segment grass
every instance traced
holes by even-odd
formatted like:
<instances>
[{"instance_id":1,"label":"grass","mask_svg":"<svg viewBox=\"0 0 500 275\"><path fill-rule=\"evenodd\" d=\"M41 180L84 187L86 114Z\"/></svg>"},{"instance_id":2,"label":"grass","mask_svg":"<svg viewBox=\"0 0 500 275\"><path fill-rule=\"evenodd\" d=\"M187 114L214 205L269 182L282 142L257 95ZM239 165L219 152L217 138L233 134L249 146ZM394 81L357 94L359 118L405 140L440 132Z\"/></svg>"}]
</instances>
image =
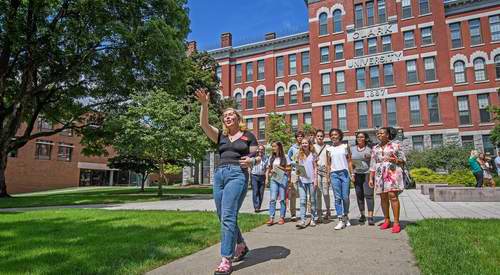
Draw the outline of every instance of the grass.
<instances>
[{"instance_id":1,"label":"grass","mask_svg":"<svg viewBox=\"0 0 500 275\"><path fill-rule=\"evenodd\" d=\"M53 211L32 211L20 213L0 213L0 274L137 274L141 274L181 257L194 253L219 241L219 223L215 213L209 212L135 211L116 211L77 209L65 209ZM247 231L264 223L266 217L260 215L240 214L239 225L242 231ZM218 259L213 259L215 264Z\"/></svg>"},{"instance_id":2,"label":"grass","mask_svg":"<svg viewBox=\"0 0 500 275\"><path fill-rule=\"evenodd\" d=\"M137 188L108 188L98 189L92 188L88 190L82 190L57 193L48 193L14 196L10 198L0 198L0 208L38 207L45 206L77 205L94 204L110 204L132 202L155 201L166 199L177 199L197 195L204 195L209 199L213 189L209 188L163 188L163 197L157 197L157 188L145 188L144 193Z\"/></svg>"},{"instance_id":3,"label":"grass","mask_svg":"<svg viewBox=\"0 0 500 275\"><path fill-rule=\"evenodd\" d=\"M410 243L412 247L422 274L500 274L500 220L452 219L428 219L407 226L407 231L410 237Z\"/></svg>"}]
</instances>

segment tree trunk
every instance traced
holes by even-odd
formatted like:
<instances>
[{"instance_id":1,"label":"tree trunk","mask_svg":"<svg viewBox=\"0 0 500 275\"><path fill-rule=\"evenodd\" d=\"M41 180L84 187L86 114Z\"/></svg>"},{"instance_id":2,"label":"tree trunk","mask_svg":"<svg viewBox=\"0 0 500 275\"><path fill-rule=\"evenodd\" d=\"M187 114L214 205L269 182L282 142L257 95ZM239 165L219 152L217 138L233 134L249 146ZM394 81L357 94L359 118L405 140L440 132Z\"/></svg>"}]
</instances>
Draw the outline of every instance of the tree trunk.
<instances>
[{"instance_id":1,"label":"tree trunk","mask_svg":"<svg viewBox=\"0 0 500 275\"><path fill-rule=\"evenodd\" d=\"M162 186L163 183L165 178L164 175L164 165L163 161L161 161L159 166L160 178L158 185L158 196L161 197L163 195Z\"/></svg>"},{"instance_id":2,"label":"tree trunk","mask_svg":"<svg viewBox=\"0 0 500 275\"><path fill-rule=\"evenodd\" d=\"M10 196L7 191L7 188L5 175L7 164L7 154L1 154L0 161L0 198L3 197L10 197Z\"/></svg>"}]
</instances>

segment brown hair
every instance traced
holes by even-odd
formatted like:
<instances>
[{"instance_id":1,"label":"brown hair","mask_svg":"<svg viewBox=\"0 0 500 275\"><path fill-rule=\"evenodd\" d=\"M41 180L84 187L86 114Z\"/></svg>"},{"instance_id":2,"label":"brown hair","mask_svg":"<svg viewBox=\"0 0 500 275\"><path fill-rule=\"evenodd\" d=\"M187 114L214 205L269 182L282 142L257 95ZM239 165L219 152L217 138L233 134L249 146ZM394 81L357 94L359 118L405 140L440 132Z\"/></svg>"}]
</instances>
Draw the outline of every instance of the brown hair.
<instances>
[{"instance_id":1,"label":"brown hair","mask_svg":"<svg viewBox=\"0 0 500 275\"><path fill-rule=\"evenodd\" d=\"M243 119L243 117L239 111L233 108L227 108L223 110L222 114L223 114L228 111L232 111L236 114L238 118L239 130L242 131L246 131L247 129L246 125ZM221 118L223 131L223 135L227 136L229 132L229 129L224 125L223 116Z\"/></svg>"}]
</instances>

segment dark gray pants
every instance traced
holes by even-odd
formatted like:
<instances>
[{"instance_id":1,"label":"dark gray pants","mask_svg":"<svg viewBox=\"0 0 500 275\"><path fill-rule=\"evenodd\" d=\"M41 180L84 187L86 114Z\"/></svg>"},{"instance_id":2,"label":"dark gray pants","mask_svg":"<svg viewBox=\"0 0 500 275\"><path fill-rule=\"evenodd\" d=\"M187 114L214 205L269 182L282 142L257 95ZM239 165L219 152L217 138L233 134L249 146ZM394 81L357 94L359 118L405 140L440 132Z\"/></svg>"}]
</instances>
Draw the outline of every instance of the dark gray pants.
<instances>
[{"instance_id":1,"label":"dark gray pants","mask_svg":"<svg viewBox=\"0 0 500 275\"><path fill-rule=\"evenodd\" d=\"M361 214L363 214L365 210L365 198L367 205L368 211L374 211L374 189L369 187L368 182L369 178L369 174L357 174L356 172L355 177L355 181L354 183L356 194L358 206Z\"/></svg>"}]
</instances>

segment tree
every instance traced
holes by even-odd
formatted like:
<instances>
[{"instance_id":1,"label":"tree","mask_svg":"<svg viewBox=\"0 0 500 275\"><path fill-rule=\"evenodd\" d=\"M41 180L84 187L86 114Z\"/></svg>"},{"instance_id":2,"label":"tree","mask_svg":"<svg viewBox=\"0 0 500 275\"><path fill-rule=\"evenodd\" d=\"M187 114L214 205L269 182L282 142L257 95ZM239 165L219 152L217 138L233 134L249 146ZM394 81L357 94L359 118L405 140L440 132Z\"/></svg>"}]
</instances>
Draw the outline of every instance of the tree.
<instances>
[{"instance_id":1,"label":"tree","mask_svg":"<svg viewBox=\"0 0 500 275\"><path fill-rule=\"evenodd\" d=\"M141 175L141 191L144 191L144 185L147 178L149 174L155 171L158 171L158 168L155 164L151 159L143 158L139 158L135 156L120 155L115 157L108 160L108 166L113 169L125 170L129 170Z\"/></svg>"},{"instance_id":2,"label":"tree","mask_svg":"<svg viewBox=\"0 0 500 275\"><path fill-rule=\"evenodd\" d=\"M285 149L291 146L293 139L293 135L291 131L291 126L286 122L285 115L281 114L273 113L268 114L268 119L266 127L266 140L269 144L274 141L280 141Z\"/></svg>"},{"instance_id":3,"label":"tree","mask_svg":"<svg viewBox=\"0 0 500 275\"><path fill-rule=\"evenodd\" d=\"M496 122L496 124L494 128L491 132L491 134L490 138L493 144L497 146L499 146L500 144L500 107L496 106L490 106L490 111L494 114L494 118ZM500 93L500 88L499 91Z\"/></svg>"},{"instance_id":4,"label":"tree","mask_svg":"<svg viewBox=\"0 0 500 275\"><path fill-rule=\"evenodd\" d=\"M132 91L142 91L158 87L171 91L178 91L185 71L185 39L189 31L189 20L185 6L187 0L140 0L132 1L78 0L46 1L24 0L0 1L0 197L8 196L5 175L8 152L21 148L30 140L52 135L68 129L74 129L84 134L90 125L97 129L109 114L123 111ZM35 131L35 122L41 117L57 126L48 131Z\"/></svg>"}]
</instances>

